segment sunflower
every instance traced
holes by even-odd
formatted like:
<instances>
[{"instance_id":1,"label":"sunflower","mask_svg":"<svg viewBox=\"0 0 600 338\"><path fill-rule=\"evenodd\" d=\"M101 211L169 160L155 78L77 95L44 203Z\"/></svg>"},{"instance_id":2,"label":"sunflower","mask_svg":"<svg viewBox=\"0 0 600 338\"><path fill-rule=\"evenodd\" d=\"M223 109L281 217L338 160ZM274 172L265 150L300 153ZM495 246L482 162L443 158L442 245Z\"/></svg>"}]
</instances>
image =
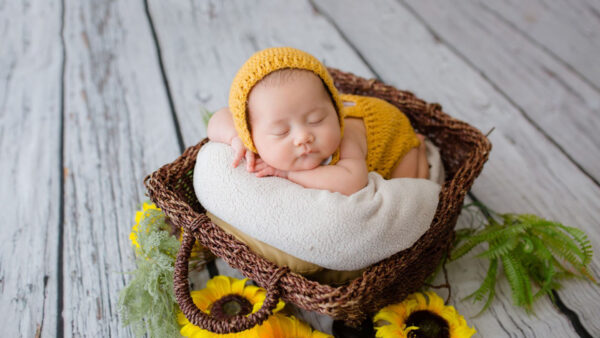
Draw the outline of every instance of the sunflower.
<instances>
[{"instance_id":1,"label":"sunflower","mask_svg":"<svg viewBox=\"0 0 600 338\"><path fill-rule=\"evenodd\" d=\"M289 337L302 338L323 338L334 337L313 329L310 326L294 317L295 316L285 316L278 314L272 316L255 330L258 337L281 338Z\"/></svg>"},{"instance_id":2,"label":"sunflower","mask_svg":"<svg viewBox=\"0 0 600 338\"><path fill-rule=\"evenodd\" d=\"M457 338L470 337L476 332L474 328L469 328L463 316L458 313L453 306L445 306L443 300L436 294L430 291L423 293L415 293L408 296L403 302L388 306L382 309L374 316L373 320L376 325L376 337L434 338L432 337Z\"/></svg>"},{"instance_id":3,"label":"sunflower","mask_svg":"<svg viewBox=\"0 0 600 338\"><path fill-rule=\"evenodd\" d=\"M191 296L195 304L199 309L212 316L221 319L239 315L247 315L257 312L262 306L266 296L266 291L259 287L251 285L246 286L247 279L241 280L226 276L216 276L207 282L206 288L196 291L191 291ZM178 310L177 317L178 322L182 328L180 332L182 336L198 338L203 337L254 337L259 326L253 328L242 332L226 334L216 334L198 327L188 321L182 312ZM273 312L277 312L283 308L285 304L280 300Z\"/></svg>"}]
</instances>

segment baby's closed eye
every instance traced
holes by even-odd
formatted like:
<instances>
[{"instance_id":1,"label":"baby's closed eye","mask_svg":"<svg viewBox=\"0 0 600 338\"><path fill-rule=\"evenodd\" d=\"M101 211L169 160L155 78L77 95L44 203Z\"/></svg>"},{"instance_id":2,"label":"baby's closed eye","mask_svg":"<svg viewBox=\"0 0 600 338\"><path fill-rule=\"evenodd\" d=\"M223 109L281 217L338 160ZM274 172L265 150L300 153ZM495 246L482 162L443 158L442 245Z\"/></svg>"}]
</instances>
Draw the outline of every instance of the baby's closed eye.
<instances>
[{"instance_id":1,"label":"baby's closed eye","mask_svg":"<svg viewBox=\"0 0 600 338\"><path fill-rule=\"evenodd\" d=\"M289 133L289 129L281 129L279 130L275 130L271 132L271 135L276 136L284 136L288 134Z\"/></svg>"},{"instance_id":2,"label":"baby's closed eye","mask_svg":"<svg viewBox=\"0 0 600 338\"><path fill-rule=\"evenodd\" d=\"M325 116L322 117L314 119L308 121L309 124L318 124L322 122L325 118Z\"/></svg>"}]
</instances>

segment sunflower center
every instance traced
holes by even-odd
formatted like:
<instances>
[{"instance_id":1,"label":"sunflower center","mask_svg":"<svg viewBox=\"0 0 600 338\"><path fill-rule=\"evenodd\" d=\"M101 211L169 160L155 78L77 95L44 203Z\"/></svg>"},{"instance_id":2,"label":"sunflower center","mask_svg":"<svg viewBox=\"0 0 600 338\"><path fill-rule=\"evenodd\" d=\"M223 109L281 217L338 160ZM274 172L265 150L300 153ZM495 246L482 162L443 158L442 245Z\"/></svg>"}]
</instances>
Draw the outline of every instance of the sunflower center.
<instances>
[{"instance_id":1,"label":"sunflower center","mask_svg":"<svg viewBox=\"0 0 600 338\"><path fill-rule=\"evenodd\" d=\"M228 295L221 298L212 304L211 309L211 316L220 319L227 319L231 317L249 314L252 310L252 304L245 298L241 296L237 295Z\"/></svg>"},{"instance_id":2,"label":"sunflower center","mask_svg":"<svg viewBox=\"0 0 600 338\"><path fill-rule=\"evenodd\" d=\"M417 311L411 314L406 321L406 325L419 327L419 330L410 331L408 335L409 338L450 338L448 323L444 319L437 315L425 310Z\"/></svg>"}]
</instances>

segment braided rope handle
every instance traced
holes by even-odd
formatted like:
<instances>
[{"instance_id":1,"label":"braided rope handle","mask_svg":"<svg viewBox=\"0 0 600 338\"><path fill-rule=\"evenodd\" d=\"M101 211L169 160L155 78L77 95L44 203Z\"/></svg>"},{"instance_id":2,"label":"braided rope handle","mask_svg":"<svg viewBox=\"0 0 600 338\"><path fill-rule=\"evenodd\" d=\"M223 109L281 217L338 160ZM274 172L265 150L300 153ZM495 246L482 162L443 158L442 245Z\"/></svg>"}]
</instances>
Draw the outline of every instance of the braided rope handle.
<instances>
[{"instance_id":1,"label":"braided rope handle","mask_svg":"<svg viewBox=\"0 0 600 338\"><path fill-rule=\"evenodd\" d=\"M272 314L279 301L280 290L277 286L280 278L287 272L286 268L279 269L272 275L267 284L267 293L263 305L258 311L247 316L235 316L228 319L218 319L210 316L201 310L194 304L190 294L188 279L188 263L192 248L196 240L194 235L199 236L199 231L195 230L207 219L204 217L200 217L184 228L182 239L181 246L176 258L174 274L174 290L177 301L184 315L192 324L215 333L223 334L244 331L262 323Z\"/></svg>"}]
</instances>

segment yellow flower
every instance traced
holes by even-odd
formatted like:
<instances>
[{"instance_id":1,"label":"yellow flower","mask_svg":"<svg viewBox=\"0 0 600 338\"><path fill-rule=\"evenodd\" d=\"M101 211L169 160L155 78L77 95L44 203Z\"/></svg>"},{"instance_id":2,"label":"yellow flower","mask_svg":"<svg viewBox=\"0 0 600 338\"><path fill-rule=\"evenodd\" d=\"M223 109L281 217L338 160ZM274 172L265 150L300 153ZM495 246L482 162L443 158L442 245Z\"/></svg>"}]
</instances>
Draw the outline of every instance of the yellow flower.
<instances>
[{"instance_id":1,"label":"yellow flower","mask_svg":"<svg viewBox=\"0 0 600 338\"><path fill-rule=\"evenodd\" d=\"M218 318L225 318L237 315L247 315L257 312L262 306L266 295L266 291L259 287L251 285L246 286L247 279L241 280L226 276L216 276L208 281L205 289L191 292L191 296L194 302L199 309L212 316ZM188 321L181 311L178 311L177 318L178 322L182 327L180 332L182 336L198 338L203 337L256 337L256 331L259 326L253 328L242 332L219 335L198 327ZM284 307L285 303L280 300L273 312L278 312Z\"/></svg>"},{"instance_id":2,"label":"yellow flower","mask_svg":"<svg viewBox=\"0 0 600 338\"><path fill-rule=\"evenodd\" d=\"M166 220L167 218L160 208L159 208L153 203L147 201L142 204L142 210L137 210L135 217L135 223L133 226L129 237L134 247L135 245L136 254L140 254L140 245L138 241L138 236L141 226L141 222L145 222L146 226L144 227L147 234L151 228L147 225L152 225L156 224L159 229L166 231L171 232L171 227ZM199 254L204 248L197 242L194 243L191 254L191 259L197 258ZM181 243L182 238L182 234L180 233L178 238Z\"/></svg>"},{"instance_id":3,"label":"yellow flower","mask_svg":"<svg viewBox=\"0 0 600 338\"><path fill-rule=\"evenodd\" d=\"M293 337L296 338L323 338L334 337L313 329L305 323L292 316L289 317L277 314L270 317L270 318L257 328L256 333L258 337L279 338Z\"/></svg>"},{"instance_id":4,"label":"yellow flower","mask_svg":"<svg viewBox=\"0 0 600 338\"><path fill-rule=\"evenodd\" d=\"M382 309L374 316L373 320L376 326L376 337L405 337L403 338L423 337L469 338L477 331L473 328L469 328L463 316L458 313L453 306L446 306L441 298L433 292L428 291L424 293L415 293L408 296L403 302L388 306Z\"/></svg>"},{"instance_id":5,"label":"yellow flower","mask_svg":"<svg viewBox=\"0 0 600 338\"><path fill-rule=\"evenodd\" d=\"M136 248L136 252L140 247L140 246L137 240L138 236L140 222L147 217L149 217L149 213L148 210L154 210L161 211L154 203L144 202L142 206L142 210L137 211L135 217L135 223L132 228L132 232L131 232L129 237L132 243ZM145 229L148 231L148 228Z\"/></svg>"}]
</instances>

